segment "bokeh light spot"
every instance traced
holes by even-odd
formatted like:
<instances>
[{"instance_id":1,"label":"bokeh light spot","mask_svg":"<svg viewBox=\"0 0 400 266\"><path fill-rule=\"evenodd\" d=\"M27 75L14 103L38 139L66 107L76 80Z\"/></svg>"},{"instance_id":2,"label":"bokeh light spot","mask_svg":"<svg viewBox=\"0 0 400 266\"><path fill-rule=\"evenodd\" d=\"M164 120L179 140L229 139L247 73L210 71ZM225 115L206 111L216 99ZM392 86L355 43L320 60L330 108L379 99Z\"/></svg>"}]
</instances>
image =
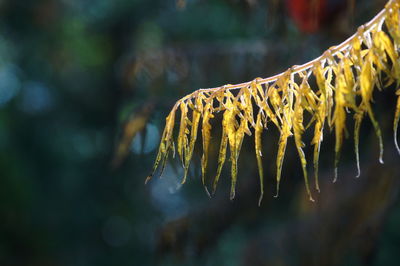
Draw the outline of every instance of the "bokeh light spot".
<instances>
[{"instance_id":1,"label":"bokeh light spot","mask_svg":"<svg viewBox=\"0 0 400 266\"><path fill-rule=\"evenodd\" d=\"M0 107L2 107L3 106L17 95L20 89L20 82L17 76L17 69L14 65L10 64L9 64L1 66L0 69Z\"/></svg>"}]
</instances>

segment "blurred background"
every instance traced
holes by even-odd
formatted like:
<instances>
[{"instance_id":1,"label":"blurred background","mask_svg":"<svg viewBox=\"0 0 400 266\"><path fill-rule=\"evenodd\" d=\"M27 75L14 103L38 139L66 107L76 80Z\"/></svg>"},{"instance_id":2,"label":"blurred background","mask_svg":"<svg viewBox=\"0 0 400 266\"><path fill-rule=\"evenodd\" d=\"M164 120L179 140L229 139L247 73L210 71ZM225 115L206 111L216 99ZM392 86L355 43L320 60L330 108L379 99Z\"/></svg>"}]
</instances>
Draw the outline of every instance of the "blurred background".
<instances>
[{"instance_id":1,"label":"blurred background","mask_svg":"<svg viewBox=\"0 0 400 266\"><path fill-rule=\"evenodd\" d=\"M378 144L368 119L363 124L361 135L361 177L357 180L352 138L346 139L337 183L332 184L334 147L333 136L327 128L320 156L321 193L313 192L316 203L311 203L306 195L299 161L291 140L284 163L280 197L274 198L275 157L277 146L277 132L272 129L263 135L264 169L266 176L266 189L262 206L258 207L258 177L252 139L247 137L239 161L239 177L236 199L229 201L229 168L225 166L216 195L210 199L202 188L200 177L200 146L194 157L187 184L179 189L182 172L176 159L167 166L162 179L155 178L145 186L144 181L152 167L167 113L177 100L196 89L238 83L282 72L292 65L301 64L318 56L327 48L343 41L384 7L385 1L375 0L354 1L260 0L92 0L43 0L27 1L1 0L0 5L0 265L296 265L398 265L398 249L400 245L400 222L398 156L393 144L391 126L395 103L393 87L375 95L375 109L385 136L385 165L378 164ZM216 160L220 130L217 121L214 125L210 162ZM311 137L308 133L306 153L310 153ZM211 165L209 172L214 173L215 165Z\"/></svg>"}]
</instances>

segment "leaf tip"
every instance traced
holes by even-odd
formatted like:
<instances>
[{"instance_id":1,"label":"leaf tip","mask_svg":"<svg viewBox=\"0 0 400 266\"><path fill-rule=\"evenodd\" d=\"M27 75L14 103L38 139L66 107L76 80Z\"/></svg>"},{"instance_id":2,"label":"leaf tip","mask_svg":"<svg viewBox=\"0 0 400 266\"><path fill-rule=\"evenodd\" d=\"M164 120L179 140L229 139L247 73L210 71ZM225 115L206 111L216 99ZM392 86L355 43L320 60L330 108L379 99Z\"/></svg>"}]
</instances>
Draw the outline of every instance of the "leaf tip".
<instances>
[{"instance_id":1,"label":"leaf tip","mask_svg":"<svg viewBox=\"0 0 400 266\"><path fill-rule=\"evenodd\" d=\"M150 176L147 176L144 182L144 183L146 186L148 182L152 179L152 175L148 175Z\"/></svg>"},{"instance_id":2,"label":"leaf tip","mask_svg":"<svg viewBox=\"0 0 400 266\"><path fill-rule=\"evenodd\" d=\"M400 156L400 149L397 139L397 130L395 130L394 133L394 140L395 146Z\"/></svg>"},{"instance_id":3,"label":"leaf tip","mask_svg":"<svg viewBox=\"0 0 400 266\"><path fill-rule=\"evenodd\" d=\"M258 204L259 208L261 205L261 204L263 197L263 193L261 193L259 197Z\"/></svg>"},{"instance_id":4,"label":"leaf tip","mask_svg":"<svg viewBox=\"0 0 400 266\"><path fill-rule=\"evenodd\" d=\"M235 191L234 190L230 192L230 200L232 201L235 197Z\"/></svg>"},{"instance_id":5,"label":"leaf tip","mask_svg":"<svg viewBox=\"0 0 400 266\"><path fill-rule=\"evenodd\" d=\"M204 185L204 188L208 197L211 198L212 197L207 187L207 186ZM213 194L214 194L214 193L213 192Z\"/></svg>"},{"instance_id":6,"label":"leaf tip","mask_svg":"<svg viewBox=\"0 0 400 266\"><path fill-rule=\"evenodd\" d=\"M334 176L333 183L336 183L337 181L338 175L338 171L337 167L335 167L334 172Z\"/></svg>"}]
</instances>

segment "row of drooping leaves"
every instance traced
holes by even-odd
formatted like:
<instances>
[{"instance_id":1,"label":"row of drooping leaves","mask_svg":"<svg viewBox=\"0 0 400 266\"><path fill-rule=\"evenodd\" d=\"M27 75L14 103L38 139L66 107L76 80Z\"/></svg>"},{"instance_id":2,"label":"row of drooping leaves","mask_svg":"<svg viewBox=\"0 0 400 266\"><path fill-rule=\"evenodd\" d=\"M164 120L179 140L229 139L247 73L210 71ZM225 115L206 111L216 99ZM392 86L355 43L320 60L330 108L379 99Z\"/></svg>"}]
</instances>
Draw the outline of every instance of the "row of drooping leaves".
<instances>
[{"instance_id":1,"label":"row of drooping leaves","mask_svg":"<svg viewBox=\"0 0 400 266\"><path fill-rule=\"evenodd\" d=\"M372 98L374 90L380 90L394 83L400 85L400 1L394 0L388 2L385 8L372 20L358 29L357 33L340 45L329 49L321 57L301 66L295 66L276 76L264 79L258 78L252 81L236 85L226 85L218 88L200 89L182 98L175 104L167 118L158 153L152 172L146 181L150 179L158 168L164 169L169 153L177 151L184 170L182 185L186 180L200 125L203 153L201 160L202 182L205 183L211 134L211 121L217 112L222 113L222 135L220 143L217 168L212 187L214 193L229 149L231 168L231 186L230 199L234 198L237 179L238 158L245 135L254 135L255 154L260 177L261 201L264 189L264 181L262 159L262 132L271 124L277 127L280 134L276 162L276 190L278 195L282 169L288 138L293 135L303 172L306 189L310 199L313 200L308 179L307 160L303 150L304 145L302 137L306 129L314 130L312 142L315 186L319 192L318 175L318 166L320 147L326 126L335 132L335 181L338 175L337 170L344 136L346 121L352 113L354 118L354 147L358 171L360 176L359 157L359 137L360 127L364 117L369 116L379 141L380 151L379 159L382 164L383 146L381 131L372 108ZM396 148L400 152L397 140L397 130L400 113L400 89L396 89L397 103L394 118L393 128ZM175 143L173 133L178 109L180 113L179 128ZM310 86L311 77L316 81L316 86Z\"/></svg>"}]
</instances>

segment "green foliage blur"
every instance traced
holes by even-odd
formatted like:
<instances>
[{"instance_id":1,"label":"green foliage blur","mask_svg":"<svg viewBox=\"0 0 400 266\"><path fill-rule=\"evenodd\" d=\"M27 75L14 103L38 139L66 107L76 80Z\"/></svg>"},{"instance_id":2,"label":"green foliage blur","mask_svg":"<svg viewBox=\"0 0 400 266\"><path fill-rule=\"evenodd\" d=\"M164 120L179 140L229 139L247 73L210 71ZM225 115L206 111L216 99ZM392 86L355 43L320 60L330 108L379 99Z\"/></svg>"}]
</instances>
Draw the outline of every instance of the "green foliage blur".
<instances>
[{"instance_id":1,"label":"green foliage blur","mask_svg":"<svg viewBox=\"0 0 400 266\"><path fill-rule=\"evenodd\" d=\"M262 208L257 206L258 193L257 172L251 144L240 160L238 196L233 202L229 202L228 189L229 170L225 171L216 196L209 199L201 185L199 171L199 154L194 160L188 184L179 188L182 171L178 163L168 166L161 180L156 178L145 186L143 181L150 172L167 112L179 98L196 89L242 82L279 73L294 64L301 64L319 55L328 47L342 41L356 29L356 25L367 21L384 5L378 1L360 1L349 28L333 24L312 35L302 34L287 15L284 3L279 1L213 0L189 0L176 2L172 0L44 0L26 1L4 0L0 2L0 265L58 265L62 266L107 265L321 265L318 261L332 262L323 265L397 265L397 250L400 244L400 210L397 199L398 181L381 191L360 196L380 195L386 200L376 209L363 211L360 215L369 219L349 219L353 205L360 209L371 204L353 204L353 195L375 181L362 182L349 176L343 176L347 181L335 185L349 188L344 197L339 189L330 189L331 157L322 158L327 183L316 204L306 201L297 158L289 154L280 198L274 199L273 183L275 142L267 142L265 156L271 156L266 165L269 181ZM397 175L389 161L387 168L377 166L376 151L368 146L376 147L368 124L366 132L363 162L374 165L371 171L382 173L379 178ZM132 141L127 128L128 123L145 112L146 125ZM325 216L317 214L324 198L330 199L327 210L338 200L343 208L335 208ZM343 168L348 169L353 159L344 156ZM325 253L313 254L314 245L324 247ZM399 160L394 150L388 149L387 156ZM322 234L315 233L326 224L328 229ZM117 145L122 145L126 152L118 153ZM219 146L219 139L215 136L214 147ZM347 234L337 241L341 231ZM364 164L366 177L369 168Z\"/></svg>"}]
</instances>

